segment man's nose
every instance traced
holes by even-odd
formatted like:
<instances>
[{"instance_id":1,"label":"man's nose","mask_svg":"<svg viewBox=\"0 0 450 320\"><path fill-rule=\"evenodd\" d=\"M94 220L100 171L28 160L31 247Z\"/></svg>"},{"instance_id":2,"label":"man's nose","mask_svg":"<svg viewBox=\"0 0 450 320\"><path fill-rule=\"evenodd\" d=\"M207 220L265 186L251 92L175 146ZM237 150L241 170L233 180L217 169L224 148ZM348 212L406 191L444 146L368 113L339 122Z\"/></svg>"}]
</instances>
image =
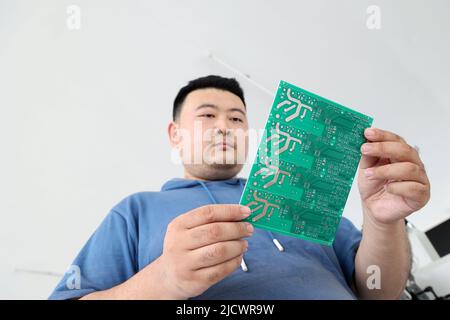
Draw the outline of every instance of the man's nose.
<instances>
[{"instance_id":1,"label":"man's nose","mask_svg":"<svg viewBox=\"0 0 450 320\"><path fill-rule=\"evenodd\" d=\"M221 135L226 135L229 133L230 127L229 129L228 124L226 120L227 119L222 119L218 118L215 124L215 128L217 132L223 134Z\"/></svg>"}]
</instances>

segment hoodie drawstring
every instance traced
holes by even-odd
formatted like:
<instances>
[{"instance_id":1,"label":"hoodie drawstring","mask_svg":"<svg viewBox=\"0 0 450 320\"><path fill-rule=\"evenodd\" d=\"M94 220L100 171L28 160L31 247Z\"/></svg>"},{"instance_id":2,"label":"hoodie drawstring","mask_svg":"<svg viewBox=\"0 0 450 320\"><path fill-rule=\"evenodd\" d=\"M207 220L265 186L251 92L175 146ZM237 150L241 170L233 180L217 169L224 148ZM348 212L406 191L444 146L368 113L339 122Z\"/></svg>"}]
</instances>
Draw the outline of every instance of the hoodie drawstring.
<instances>
[{"instance_id":1,"label":"hoodie drawstring","mask_svg":"<svg viewBox=\"0 0 450 320\"><path fill-rule=\"evenodd\" d=\"M268 231L267 231L271 238L275 246L280 252L284 252L284 248L278 239L276 239L272 232ZM213 204L217 204L216 200L206 185L203 181L198 181L200 185L201 185L208 195L210 199ZM241 264L241 268L245 273L249 270L245 261L243 257ZM238 178L239 183L242 189L242 193L244 190L244 186L241 180L241 179Z\"/></svg>"}]
</instances>

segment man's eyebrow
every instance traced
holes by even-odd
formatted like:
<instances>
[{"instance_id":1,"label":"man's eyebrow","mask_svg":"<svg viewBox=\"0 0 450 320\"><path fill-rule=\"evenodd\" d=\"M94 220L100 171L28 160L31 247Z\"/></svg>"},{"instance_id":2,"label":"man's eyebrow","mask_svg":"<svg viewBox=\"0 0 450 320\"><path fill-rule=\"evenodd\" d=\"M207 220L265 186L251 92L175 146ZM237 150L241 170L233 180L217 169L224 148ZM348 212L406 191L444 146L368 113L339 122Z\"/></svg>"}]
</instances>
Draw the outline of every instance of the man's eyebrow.
<instances>
[{"instance_id":1,"label":"man's eyebrow","mask_svg":"<svg viewBox=\"0 0 450 320\"><path fill-rule=\"evenodd\" d=\"M208 107L216 109L218 109L218 106L213 104L202 104L196 108L196 111L203 108L208 108Z\"/></svg>"},{"instance_id":2,"label":"man's eyebrow","mask_svg":"<svg viewBox=\"0 0 450 320\"><path fill-rule=\"evenodd\" d=\"M208 103L204 104L202 104L196 108L196 111L205 108L211 108L218 109L220 108L216 105ZM243 115L246 116L246 114L242 109L238 108L232 108L226 111L231 112L235 111L238 112L239 112Z\"/></svg>"},{"instance_id":3,"label":"man's eyebrow","mask_svg":"<svg viewBox=\"0 0 450 320\"><path fill-rule=\"evenodd\" d=\"M246 116L246 111L245 113L242 109L238 108L232 108L229 110L227 110L231 112L234 111L239 112L243 115Z\"/></svg>"}]
</instances>

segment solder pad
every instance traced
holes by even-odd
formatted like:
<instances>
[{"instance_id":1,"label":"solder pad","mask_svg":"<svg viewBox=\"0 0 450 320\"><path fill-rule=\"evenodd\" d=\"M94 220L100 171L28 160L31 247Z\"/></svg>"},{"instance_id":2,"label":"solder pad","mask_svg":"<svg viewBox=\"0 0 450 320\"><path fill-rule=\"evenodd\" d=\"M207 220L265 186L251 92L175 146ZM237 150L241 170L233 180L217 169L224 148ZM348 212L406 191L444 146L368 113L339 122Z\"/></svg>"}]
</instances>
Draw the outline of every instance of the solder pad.
<instances>
[{"instance_id":1,"label":"solder pad","mask_svg":"<svg viewBox=\"0 0 450 320\"><path fill-rule=\"evenodd\" d=\"M281 81L278 88L253 165L240 201L244 205L249 206L252 211L250 217L246 219L256 227L328 245L333 243L361 156L360 147L365 142L364 129L372 126L372 118L283 81Z\"/></svg>"}]
</instances>

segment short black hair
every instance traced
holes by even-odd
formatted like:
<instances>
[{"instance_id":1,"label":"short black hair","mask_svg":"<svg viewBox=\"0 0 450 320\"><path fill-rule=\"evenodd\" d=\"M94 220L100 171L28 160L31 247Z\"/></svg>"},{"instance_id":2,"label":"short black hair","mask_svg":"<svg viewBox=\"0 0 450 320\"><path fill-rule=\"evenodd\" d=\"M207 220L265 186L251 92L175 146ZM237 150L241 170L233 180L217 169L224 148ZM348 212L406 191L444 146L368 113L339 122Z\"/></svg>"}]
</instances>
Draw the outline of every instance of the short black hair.
<instances>
[{"instance_id":1,"label":"short black hair","mask_svg":"<svg viewBox=\"0 0 450 320\"><path fill-rule=\"evenodd\" d=\"M210 88L214 88L230 92L234 94L240 98L245 106L245 102L244 95L243 91L238 82L235 78L227 78L216 75L207 75L209 76L202 77L189 81L187 85L181 88L175 98L173 105L173 122L177 119L181 111L182 105L187 95L194 90Z\"/></svg>"}]
</instances>

